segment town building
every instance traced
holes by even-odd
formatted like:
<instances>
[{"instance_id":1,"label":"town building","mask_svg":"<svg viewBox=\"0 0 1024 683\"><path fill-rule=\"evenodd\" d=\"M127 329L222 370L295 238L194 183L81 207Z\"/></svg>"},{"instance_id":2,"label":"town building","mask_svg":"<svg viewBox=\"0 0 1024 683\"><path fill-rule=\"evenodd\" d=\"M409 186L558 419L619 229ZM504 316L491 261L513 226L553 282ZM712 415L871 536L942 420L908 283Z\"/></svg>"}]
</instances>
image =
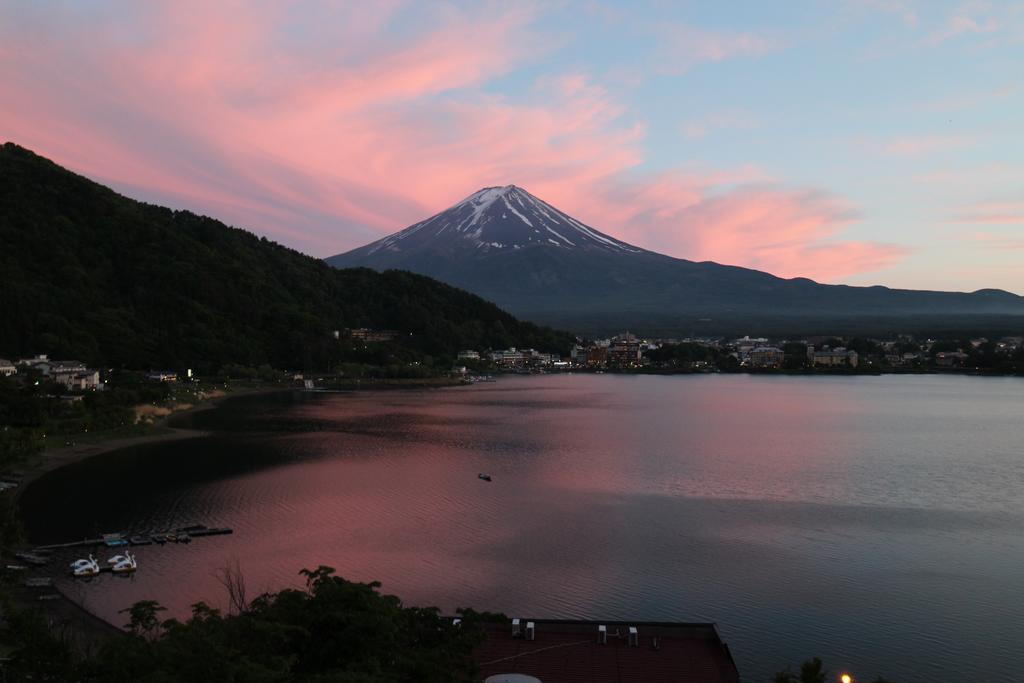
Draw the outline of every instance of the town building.
<instances>
[{"instance_id":1,"label":"town building","mask_svg":"<svg viewBox=\"0 0 1024 683\"><path fill-rule=\"evenodd\" d=\"M66 360L64 361L52 361L49 365L49 374L53 376L58 375L62 375L72 373L82 373L86 372L87 368L84 363L76 360Z\"/></svg>"},{"instance_id":2,"label":"town building","mask_svg":"<svg viewBox=\"0 0 1024 683\"><path fill-rule=\"evenodd\" d=\"M151 381L166 382L177 382L177 373L172 371L151 371L146 374L146 378Z\"/></svg>"},{"instance_id":3,"label":"town building","mask_svg":"<svg viewBox=\"0 0 1024 683\"><path fill-rule=\"evenodd\" d=\"M531 365L540 366L549 366L560 360L559 354L545 353L534 350L530 350L530 357L529 361Z\"/></svg>"},{"instance_id":4,"label":"town building","mask_svg":"<svg viewBox=\"0 0 1024 683\"><path fill-rule=\"evenodd\" d=\"M752 349L747 356L748 360L750 366L756 368L781 368L784 360L784 352L780 349L776 347L764 346L759 346Z\"/></svg>"},{"instance_id":5,"label":"town building","mask_svg":"<svg viewBox=\"0 0 1024 683\"><path fill-rule=\"evenodd\" d=\"M607 361L608 351L608 347L593 346L586 349L585 363L587 367L596 368L604 367Z\"/></svg>"},{"instance_id":6,"label":"town building","mask_svg":"<svg viewBox=\"0 0 1024 683\"><path fill-rule=\"evenodd\" d=\"M526 352L520 351L513 347L509 349L505 350L492 351L490 355L491 360L497 365L504 368L516 368L523 367L529 362L530 354Z\"/></svg>"},{"instance_id":7,"label":"town building","mask_svg":"<svg viewBox=\"0 0 1024 683\"><path fill-rule=\"evenodd\" d=\"M808 358L811 362L813 366L836 367L857 367L858 363L858 355L856 351L848 350L844 347L830 348L826 345L820 350L815 350L815 347L808 345L807 350Z\"/></svg>"},{"instance_id":8,"label":"town building","mask_svg":"<svg viewBox=\"0 0 1024 683\"><path fill-rule=\"evenodd\" d=\"M575 343L570 351L570 359L573 364L585 364L586 360L586 349L582 346Z\"/></svg>"},{"instance_id":9,"label":"town building","mask_svg":"<svg viewBox=\"0 0 1024 683\"><path fill-rule=\"evenodd\" d=\"M641 358L641 342L633 335L627 332L613 339L608 349L607 358L607 362L610 366L622 368L639 366Z\"/></svg>"},{"instance_id":10,"label":"town building","mask_svg":"<svg viewBox=\"0 0 1024 683\"><path fill-rule=\"evenodd\" d=\"M953 352L937 352L934 357L936 365L944 367L960 367L964 366L969 357L968 354L958 351Z\"/></svg>"},{"instance_id":11,"label":"town building","mask_svg":"<svg viewBox=\"0 0 1024 683\"><path fill-rule=\"evenodd\" d=\"M480 352L473 350L464 350L458 352L457 357L460 360L480 360Z\"/></svg>"},{"instance_id":12,"label":"town building","mask_svg":"<svg viewBox=\"0 0 1024 683\"><path fill-rule=\"evenodd\" d=\"M13 375L17 373L17 368L10 360L0 359L0 376L8 377Z\"/></svg>"},{"instance_id":13,"label":"town building","mask_svg":"<svg viewBox=\"0 0 1024 683\"><path fill-rule=\"evenodd\" d=\"M747 335L739 339L736 339L733 343L737 351L741 356L745 356L750 353L753 349L767 345L768 341L767 339L762 337L756 338L752 338Z\"/></svg>"},{"instance_id":14,"label":"town building","mask_svg":"<svg viewBox=\"0 0 1024 683\"><path fill-rule=\"evenodd\" d=\"M68 391L93 391L102 389L102 383L100 380L100 373L96 370L70 371L62 371L51 374L52 381L64 386Z\"/></svg>"},{"instance_id":15,"label":"town building","mask_svg":"<svg viewBox=\"0 0 1024 683\"><path fill-rule=\"evenodd\" d=\"M46 354L40 354L30 358L21 359L17 361L17 366L30 370L34 370L45 376L50 374L51 363Z\"/></svg>"}]
</instances>

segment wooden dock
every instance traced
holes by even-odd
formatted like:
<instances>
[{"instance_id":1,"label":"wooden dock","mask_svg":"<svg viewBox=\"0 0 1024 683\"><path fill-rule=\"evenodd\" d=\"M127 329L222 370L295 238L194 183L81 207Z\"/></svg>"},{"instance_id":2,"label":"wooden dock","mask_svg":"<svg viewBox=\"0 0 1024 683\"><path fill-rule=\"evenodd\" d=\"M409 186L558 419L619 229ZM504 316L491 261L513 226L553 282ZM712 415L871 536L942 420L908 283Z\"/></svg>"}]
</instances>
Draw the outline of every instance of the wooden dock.
<instances>
[{"instance_id":1,"label":"wooden dock","mask_svg":"<svg viewBox=\"0 0 1024 683\"><path fill-rule=\"evenodd\" d=\"M187 543L193 538L211 536L233 534L233 529L226 527L208 527L204 525L194 525L186 527L181 527L171 530L133 535L129 537L124 534L107 534L102 537L84 539L77 541L40 546L35 549L36 553L72 548L101 546L108 547L120 547L142 545L149 545L155 542L160 545L168 544ZM115 536L124 541L115 545L111 545L111 539Z\"/></svg>"}]
</instances>

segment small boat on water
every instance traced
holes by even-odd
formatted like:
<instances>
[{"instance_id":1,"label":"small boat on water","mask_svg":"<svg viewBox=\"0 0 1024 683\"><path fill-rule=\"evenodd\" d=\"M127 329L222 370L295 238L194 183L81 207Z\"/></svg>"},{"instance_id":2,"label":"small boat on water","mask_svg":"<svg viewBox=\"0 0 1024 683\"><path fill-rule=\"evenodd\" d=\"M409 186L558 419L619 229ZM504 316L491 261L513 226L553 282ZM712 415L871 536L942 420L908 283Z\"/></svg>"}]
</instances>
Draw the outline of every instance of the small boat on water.
<instances>
[{"instance_id":1,"label":"small boat on water","mask_svg":"<svg viewBox=\"0 0 1024 683\"><path fill-rule=\"evenodd\" d=\"M112 566L111 571L116 574L126 574L135 572L137 568L137 564L135 556L130 553L126 552L122 555L117 555L107 560Z\"/></svg>"},{"instance_id":2,"label":"small boat on water","mask_svg":"<svg viewBox=\"0 0 1024 683\"><path fill-rule=\"evenodd\" d=\"M129 539L130 545L134 546L145 545L149 545L153 542L151 538L141 535L137 535L133 536Z\"/></svg>"},{"instance_id":3,"label":"small boat on water","mask_svg":"<svg viewBox=\"0 0 1024 683\"><path fill-rule=\"evenodd\" d=\"M479 475L478 473L478 478L484 481L491 482L492 480L491 476L488 474L484 473L480 473Z\"/></svg>"},{"instance_id":4,"label":"small boat on water","mask_svg":"<svg viewBox=\"0 0 1024 683\"><path fill-rule=\"evenodd\" d=\"M74 562L70 565L73 576L82 578L94 576L100 574L100 567L98 561L91 555L86 559L80 559Z\"/></svg>"},{"instance_id":5,"label":"small boat on water","mask_svg":"<svg viewBox=\"0 0 1024 683\"><path fill-rule=\"evenodd\" d=\"M187 533L179 533L176 537L176 543L184 543L186 544L191 542L191 536Z\"/></svg>"},{"instance_id":6,"label":"small boat on water","mask_svg":"<svg viewBox=\"0 0 1024 683\"><path fill-rule=\"evenodd\" d=\"M110 533L108 534L103 534L102 539L105 545L109 547L119 547L128 545L128 541L123 536L123 534L117 533Z\"/></svg>"}]
</instances>

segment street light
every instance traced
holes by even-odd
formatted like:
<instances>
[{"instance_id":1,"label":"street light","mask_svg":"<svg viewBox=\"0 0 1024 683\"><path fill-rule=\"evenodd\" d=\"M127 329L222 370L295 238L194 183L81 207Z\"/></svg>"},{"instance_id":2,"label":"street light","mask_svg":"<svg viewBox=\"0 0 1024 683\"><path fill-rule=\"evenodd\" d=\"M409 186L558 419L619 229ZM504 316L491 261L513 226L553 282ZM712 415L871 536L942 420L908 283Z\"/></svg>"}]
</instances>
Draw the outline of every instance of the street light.
<instances>
[{"instance_id":1,"label":"street light","mask_svg":"<svg viewBox=\"0 0 1024 683\"><path fill-rule=\"evenodd\" d=\"M843 683L853 683L853 677L846 673L844 673L840 675L840 682Z\"/></svg>"}]
</instances>

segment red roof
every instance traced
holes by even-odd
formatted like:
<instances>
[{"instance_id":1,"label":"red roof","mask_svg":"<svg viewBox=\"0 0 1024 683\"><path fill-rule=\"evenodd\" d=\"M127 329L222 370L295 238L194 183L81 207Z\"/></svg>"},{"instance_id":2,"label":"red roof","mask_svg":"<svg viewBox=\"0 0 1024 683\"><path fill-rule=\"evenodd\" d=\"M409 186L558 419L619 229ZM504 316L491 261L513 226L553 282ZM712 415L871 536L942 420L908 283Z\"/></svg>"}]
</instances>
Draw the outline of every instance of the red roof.
<instances>
[{"instance_id":1,"label":"red roof","mask_svg":"<svg viewBox=\"0 0 1024 683\"><path fill-rule=\"evenodd\" d=\"M697 624L653 622L535 620L535 638L513 637L511 623L487 625L488 639L473 653L479 667L481 681L492 675L516 673L536 677L544 683L598 682L673 683L739 683L739 675L728 648L721 640L714 624ZM629 645L628 635L630 625L638 629L638 645ZM607 643L598 642L598 627L601 623L607 628ZM520 619L520 629L525 632L528 619Z\"/></svg>"}]
</instances>

